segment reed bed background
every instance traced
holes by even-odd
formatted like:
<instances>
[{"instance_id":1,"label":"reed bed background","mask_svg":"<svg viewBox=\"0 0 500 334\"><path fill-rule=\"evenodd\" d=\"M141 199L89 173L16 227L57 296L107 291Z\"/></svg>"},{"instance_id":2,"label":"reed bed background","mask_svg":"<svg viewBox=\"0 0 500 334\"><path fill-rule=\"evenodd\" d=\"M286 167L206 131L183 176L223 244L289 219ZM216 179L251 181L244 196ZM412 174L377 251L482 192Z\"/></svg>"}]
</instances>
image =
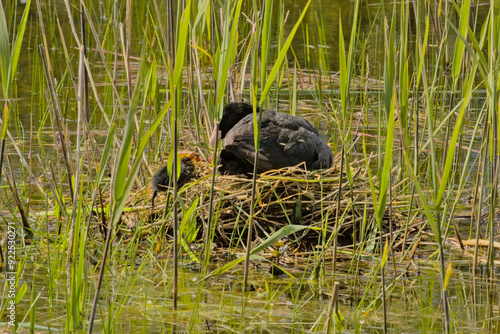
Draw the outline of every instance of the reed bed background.
<instances>
[{"instance_id":1,"label":"reed bed background","mask_svg":"<svg viewBox=\"0 0 500 334\"><path fill-rule=\"evenodd\" d=\"M15 296L2 299L1 330L114 332L119 331L320 331L356 332L375 331L500 332L498 261L499 94L500 4L496 2L357 2L337 8L320 1L302 1L297 9L287 2L266 0L216 2L208 0L123 2L29 1L25 4L5 1L0 7L0 62L3 102L0 167L3 232L2 261L9 276L9 237L15 229ZM214 167L218 152L207 144L225 103L242 99L266 109L288 110L312 121L328 138L337 159L328 171L307 172L295 167L251 178L219 176ZM154 172L165 162L176 174L181 150L199 154L198 176L184 187L175 187L151 209L149 183ZM15 327L9 323L9 299L17 304Z\"/></svg>"}]
</instances>

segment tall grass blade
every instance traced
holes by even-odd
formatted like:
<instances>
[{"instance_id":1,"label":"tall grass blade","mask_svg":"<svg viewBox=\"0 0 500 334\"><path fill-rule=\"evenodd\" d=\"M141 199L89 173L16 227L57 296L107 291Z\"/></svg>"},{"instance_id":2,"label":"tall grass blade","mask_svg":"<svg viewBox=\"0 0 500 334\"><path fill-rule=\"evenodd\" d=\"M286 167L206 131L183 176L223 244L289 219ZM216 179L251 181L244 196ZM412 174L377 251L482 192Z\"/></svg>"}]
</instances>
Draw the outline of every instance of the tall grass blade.
<instances>
[{"instance_id":1,"label":"tall grass blade","mask_svg":"<svg viewBox=\"0 0 500 334\"><path fill-rule=\"evenodd\" d=\"M463 128L463 123L465 115L465 111L467 110L471 96L472 86L474 82L475 74L475 70L476 66L473 65L473 68L471 72L471 77L465 80L464 90L465 88L464 96L462 100L461 104L460 112L456 121L452 135L449 143L440 184L438 193L436 197L435 204L437 209L440 210L446 188L448 187L448 183L452 169L454 161L455 153L457 146L458 139L462 132Z\"/></svg>"},{"instance_id":2,"label":"tall grass blade","mask_svg":"<svg viewBox=\"0 0 500 334\"><path fill-rule=\"evenodd\" d=\"M257 254L282 239L292 234L311 227L302 225L288 225L283 227L279 230L274 233L267 238L260 244L251 250L249 254L250 259L257 258ZM204 279L221 274L232 268L236 265L246 260L247 256L242 257L230 262L223 266L217 269L204 278Z\"/></svg>"},{"instance_id":3,"label":"tall grass blade","mask_svg":"<svg viewBox=\"0 0 500 334\"><path fill-rule=\"evenodd\" d=\"M5 101L5 105L3 109L1 134L0 138L1 142L0 153L0 180L2 180L2 170L6 138L10 115L10 111L9 100L13 98L12 93L12 88L17 70L24 34L28 17L31 0L28 0L18 29L12 49L11 49L9 41L9 32L7 28L7 23L3 7L3 3L0 3L0 74L2 85L2 94Z\"/></svg>"},{"instance_id":4,"label":"tall grass blade","mask_svg":"<svg viewBox=\"0 0 500 334\"><path fill-rule=\"evenodd\" d=\"M9 95L9 88L10 84L9 82L10 74L9 70L11 53L10 47L8 30L5 15L3 8L3 2L0 2L0 72L2 84L2 92L5 100Z\"/></svg>"},{"instance_id":5,"label":"tall grass blade","mask_svg":"<svg viewBox=\"0 0 500 334\"><path fill-rule=\"evenodd\" d=\"M452 72L453 77L456 81L460 73L460 69L462 68L462 61L464 53L465 43L461 38L457 38L455 46L453 63ZM461 8L459 16L460 17L459 30L461 36L466 36L469 25L470 0L465 0L461 2Z\"/></svg>"},{"instance_id":6,"label":"tall grass blade","mask_svg":"<svg viewBox=\"0 0 500 334\"><path fill-rule=\"evenodd\" d=\"M231 63L234 59L234 54L236 53L237 41L238 24L240 17L241 7L243 2L242 0L238 0L232 12L231 19L225 22L223 36L223 40L220 51L217 77L217 83L216 104L220 106L222 105L224 94L226 93L227 77ZM219 118L220 120L222 108L220 107L219 110ZM227 2L226 6L229 7L232 2ZM231 24L231 30L228 29Z\"/></svg>"},{"instance_id":7,"label":"tall grass blade","mask_svg":"<svg viewBox=\"0 0 500 334\"><path fill-rule=\"evenodd\" d=\"M6 23L5 15L2 4L0 4L0 69L2 80L2 89L5 100L6 99L12 98L11 93L12 87L16 73L22 46L23 39L29 14L31 0L28 0L25 7L13 46L12 50L10 49L8 31Z\"/></svg>"},{"instance_id":8,"label":"tall grass blade","mask_svg":"<svg viewBox=\"0 0 500 334\"><path fill-rule=\"evenodd\" d=\"M341 14L339 12L339 57L340 79L340 92L342 111L342 119L345 120L347 119L347 101L349 89L349 73L347 67L347 63L345 51L345 45L343 33Z\"/></svg>"},{"instance_id":9,"label":"tall grass blade","mask_svg":"<svg viewBox=\"0 0 500 334\"><path fill-rule=\"evenodd\" d=\"M302 21L312 0L309 0L306 4L300 16L292 29L283 46L270 72L268 77L265 79L266 83L264 87L261 92L261 96L259 101L259 105L263 105L268 95L272 85L279 71L296 32ZM260 79L263 80L263 78Z\"/></svg>"},{"instance_id":10,"label":"tall grass blade","mask_svg":"<svg viewBox=\"0 0 500 334\"><path fill-rule=\"evenodd\" d=\"M144 150L152 135L157 128L153 126L159 124L158 118L138 143L138 147L132 156L133 133L135 128L135 116L138 100L141 93L141 74L144 70L145 64L142 64L137 80L138 83L135 89L128 116L123 140L117 163L116 172L113 176L113 182L111 204L111 217L101 262L101 265L94 297L92 309L89 321L88 334L92 333L93 326L98 302L100 289L104 273L108 251L111 240L111 235L115 225L117 224L120 218L140 167ZM129 171L129 160L133 157L132 166ZM165 107L169 106L168 103Z\"/></svg>"},{"instance_id":11,"label":"tall grass blade","mask_svg":"<svg viewBox=\"0 0 500 334\"><path fill-rule=\"evenodd\" d=\"M260 54L261 52L260 61L261 65L260 76L262 78L267 78L267 68L269 59L269 55L271 39L271 23L273 4L273 0L265 0L262 29L261 34L261 41ZM264 83L267 81L261 80L261 91L265 90L264 89Z\"/></svg>"}]
</instances>

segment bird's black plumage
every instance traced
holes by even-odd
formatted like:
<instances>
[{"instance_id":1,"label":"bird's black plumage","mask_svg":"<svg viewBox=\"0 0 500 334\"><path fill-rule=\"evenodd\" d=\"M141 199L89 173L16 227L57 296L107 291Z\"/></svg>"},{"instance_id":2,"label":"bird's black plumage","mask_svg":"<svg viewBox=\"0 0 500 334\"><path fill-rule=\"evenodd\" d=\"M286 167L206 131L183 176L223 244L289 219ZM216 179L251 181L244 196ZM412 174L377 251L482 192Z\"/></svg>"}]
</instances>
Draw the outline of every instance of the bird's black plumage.
<instances>
[{"instance_id":1,"label":"bird's black plumage","mask_svg":"<svg viewBox=\"0 0 500 334\"><path fill-rule=\"evenodd\" d=\"M260 112L261 121L260 144L257 169L259 173L274 169L297 165L303 162L308 170L329 168L333 162L333 154L331 149L325 141L319 134L315 126L303 118L271 110ZM255 154L252 105L245 103L236 102L227 104L224 108L222 117L219 127L220 135L223 140L219 163L219 172L227 174L247 174L252 173Z\"/></svg>"},{"instance_id":2,"label":"bird's black plumage","mask_svg":"<svg viewBox=\"0 0 500 334\"><path fill-rule=\"evenodd\" d=\"M195 153L190 155L185 155L181 156L180 169L180 174L178 179L177 184L179 188L195 175L196 166L195 165L195 160L199 160L199 158ZM153 190L152 202L152 206L154 206L154 201L156 196L158 192L164 192L168 190L168 187L172 186L168 170L168 166L164 166L154 175L151 183Z\"/></svg>"}]
</instances>

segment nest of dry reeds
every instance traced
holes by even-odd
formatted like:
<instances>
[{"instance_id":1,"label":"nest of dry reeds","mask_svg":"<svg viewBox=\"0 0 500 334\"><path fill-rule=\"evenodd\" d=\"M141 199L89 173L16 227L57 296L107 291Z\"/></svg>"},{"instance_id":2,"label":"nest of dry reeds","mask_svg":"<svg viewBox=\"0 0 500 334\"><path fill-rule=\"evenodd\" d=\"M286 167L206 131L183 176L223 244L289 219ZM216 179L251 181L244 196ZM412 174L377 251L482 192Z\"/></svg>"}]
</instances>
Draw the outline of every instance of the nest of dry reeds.
<instances>
[{"instance_id":1,"label":"nest of dry reeds","mask_svg":"<svg viewBox=\"0 0 500 334\"><path fill-rule=\"evenodd\" d=\"M295 241L308 245L314 245L326 240L332 240L331 236L337 236L338 245L347 245L365 239L373 238L378 230L374 217L373 201L366 169L366 163L362 161L351 163L352 182L350 182L338 159L330 169L318 171L307 171L299 166L270 171L259 175L256 181L256 195L254 214L254 238L265 238L272 233L289 224L299 224L311 227L293 235ZM223 245L234 245L241 237L246 238L247 228L251 209L252 179L244 176L217 175L215 179L213 204L216 224L216 241ZM200 238L209 219L209 212L212 166L202 161L198 167L199 172L196 178L182 188L180 192L184 207L189 207L198 196L197 218L200 228ZM387 210L383 223L383 232L395 234L407 219L399 210ZM166 195L162 195L154 209L150 207L147 212L153 220L163 215ZM143 199L146 208L149 203L151 190L147 190L142 196L135 197L135 201ZM170 215L166 222L170 224L172 219ZM397 202L394 198L390 201L393 204Z\"/></svg>"}]
</instances>

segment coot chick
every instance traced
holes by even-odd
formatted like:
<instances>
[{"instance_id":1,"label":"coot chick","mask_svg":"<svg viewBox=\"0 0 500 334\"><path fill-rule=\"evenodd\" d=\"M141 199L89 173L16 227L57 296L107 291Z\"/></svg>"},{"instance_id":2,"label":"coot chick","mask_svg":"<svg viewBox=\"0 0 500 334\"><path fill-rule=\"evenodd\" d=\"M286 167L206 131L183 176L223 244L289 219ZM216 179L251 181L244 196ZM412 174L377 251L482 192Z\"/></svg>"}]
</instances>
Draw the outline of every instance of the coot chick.
<instances>
[{"instance_id":1,"label":"coot chick","mask_svg":"<svg viewBox=\"0 0 500 334\"><path fill-rule=\"evenodd\" d=\"M257 169L258 173L304 163L307 170L330 168L333 162L333 154L331 149L325 141L319 134L317 128L308 121L300 117L271 110L261 111L261 121L260 144ZM239 102L235 102L225 105L219 127L219 133L222 140L222 149L219 160L219 173L232 175L252 173L255 154L253 123L253 108L250 104ZM215 139L216 133L211 138Z\"/></svg>"},{"instance_id":2,"label":"coot chick","mask_svg":"<svg viewBox=\"0 0 500 334\"><path fill-rule=\"evenodd\" d=\"M179 157L181 158L180 165L180 174L177 182L179 188L192 178L196 172L196 164L200 159L198 155L194 154L181 154ZM174 184L170 184L170 176L168 170L168 166L164 166L153 176L152 183L153 192L152 201L152 207L154 207L154 201L156 196L158 192L163 192L167 191L169 187Z\"/></svg>"}]
</instances>

